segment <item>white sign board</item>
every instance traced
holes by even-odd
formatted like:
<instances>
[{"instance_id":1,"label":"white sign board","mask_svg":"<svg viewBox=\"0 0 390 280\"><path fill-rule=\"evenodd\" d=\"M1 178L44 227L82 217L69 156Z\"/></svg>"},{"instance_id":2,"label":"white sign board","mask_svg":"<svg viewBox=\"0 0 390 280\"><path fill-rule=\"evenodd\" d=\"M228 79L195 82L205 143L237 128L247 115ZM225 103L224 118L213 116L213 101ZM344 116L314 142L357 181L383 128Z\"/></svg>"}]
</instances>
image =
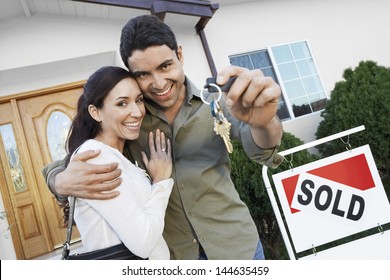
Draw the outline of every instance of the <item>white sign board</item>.
<instances>
[{"instance_id":1,"label":"white sign board","mask_svg":"<svg viewBox=\"0 0 390 280\"><path fill-rule=\"evenodd\" d=\"M368 145L348 151L273 175L273 179L296 251L301 252L344 237L390 222L390 206L369 147Z\"/></svg>"},{"instance_id":2,"label":"white sign board","mask_svg":"<svg viewBox=\"0 0 390 280\"><path fill-rule=\"evenodd\" d=\"M305 256L299 259L306 260L390 260L390 232L388 231L384 232L383 234L378 232L378 233L340 245L317 253Z\"/></svg>"}]
</instances>

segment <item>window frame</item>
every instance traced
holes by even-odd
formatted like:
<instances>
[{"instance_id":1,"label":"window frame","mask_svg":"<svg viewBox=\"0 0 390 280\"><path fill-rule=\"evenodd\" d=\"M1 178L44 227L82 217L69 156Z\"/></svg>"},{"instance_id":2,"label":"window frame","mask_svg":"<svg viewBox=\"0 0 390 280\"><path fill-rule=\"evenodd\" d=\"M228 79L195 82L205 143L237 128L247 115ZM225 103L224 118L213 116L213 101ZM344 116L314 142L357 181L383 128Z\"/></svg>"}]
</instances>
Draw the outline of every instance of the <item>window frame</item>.
<instances>
[{"instance_id":1,"label":"window frame","mask_svg":"<svg viewBox=\"0 0 390 280\"><path fill-rule=\"evenodd\" d=\"M291 45L304 42L310 53L310 57L316 70L316 74L321 84L325 99L328 100L329 96L327 89L325 88L323 80L317 64L316 58L314 57L310 42L306 39L292 41L276 44L271 45L265 48L260 48L256 50L249 51L238 53L228 55L228 62L232 58L241 56L248 55L259 52L266 51L269 58L278 83L281 88L282 93L283 97L285 103L290 117L282 120L284 122L311 115L311 114L320 112L324 110L324 108L314 111L310 101L308 98L309 94L308 95L305 89L305 95L304 95L307 99L311 112L303 115L296 116L293 110L293 106L291 102L285 86L285 82L282 78L282 75L279 68L280 63L278 64L274 55L273 48L283 46L287 46L291 49ZM302 82L302 77L299 72L299 78ZM292 61L296 64L296 58Z\"/></svg>"}]
</instances>

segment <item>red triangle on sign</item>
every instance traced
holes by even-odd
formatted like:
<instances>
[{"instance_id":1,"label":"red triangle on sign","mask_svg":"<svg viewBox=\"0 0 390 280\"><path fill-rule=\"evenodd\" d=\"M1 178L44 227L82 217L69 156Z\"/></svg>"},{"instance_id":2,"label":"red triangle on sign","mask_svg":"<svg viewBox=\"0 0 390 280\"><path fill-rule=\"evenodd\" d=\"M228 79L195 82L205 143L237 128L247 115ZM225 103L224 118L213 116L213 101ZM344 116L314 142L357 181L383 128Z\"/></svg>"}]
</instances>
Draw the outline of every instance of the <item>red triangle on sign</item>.
<instances>
[{"instance_id":1,"label":"red triangle on sign","mask_svg":"<svg viewBox=\"0 0 390 280\"><path fill-rule=\"evenodd\" d=\"M299 176L299 174L288 178L283 179L282 182L283 187L289 204L290 206L291 213L293 214L300 211L300 210L291 207L291 206L293 198L296 188Z\"/></svg>"},{"instance_id":2,"label":"red triangle on sign","mask_svg":"<svg viewBox=\"0 0 390 280\"><path fill-rule=\"evenodd\" d=\"M307 172L307 173L321 177L330 180L361 190L366 190L375 187L375 184L373 179L366 159L364 153L350 158L327 165Z\"/></svg>"}]
</instances>

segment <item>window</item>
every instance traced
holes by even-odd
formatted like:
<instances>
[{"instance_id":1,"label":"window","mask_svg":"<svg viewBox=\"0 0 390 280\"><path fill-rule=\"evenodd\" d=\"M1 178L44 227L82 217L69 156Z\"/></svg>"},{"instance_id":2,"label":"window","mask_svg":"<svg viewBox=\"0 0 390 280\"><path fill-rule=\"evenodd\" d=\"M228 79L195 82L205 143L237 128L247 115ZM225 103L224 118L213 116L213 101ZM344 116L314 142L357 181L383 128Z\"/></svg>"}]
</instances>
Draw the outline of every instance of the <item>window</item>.
<instances>
[{"instance_id":1,"label":"window","mask_svg":"<svg viewBox=\"0 0 390 280\"><path fill-rule=\"evenodd\" d=\"M59 111L52 112L48 121L47 130L47 134L48 144L52 160L59 160L65 158L66 154L65 144L68 133L71 123L71 121L68 116L63 113Z\"/></svg>"},{"instance_id":2,"label":"window","mask_svg":"<svg viewBox=\"0 0 390 280\"><path fill-rule=\"evenodd\" d=\"M22 165L20 158L16 140L14 132L11 124L0 125L0 145L2 141L3 143L8 161L9 168L14 187L15 192L21 192L26 190L27 188L25 177Z\"/></svg>"},{"instance_id":3,"label":"window","mask_svg":"<svg viewBox=\"0 0 390 280\"><path fill-rule=\"evenodd\" d=\"M294 118L324 109L327 97L315 63L310 50L306 41L301 41L287 44L272 46L267 49L253 52L230 56L229 57L231 64L248 68L249 69L261 69L266 76L270 76L280 85L282 92L278 107L278 115L281 120L286 120Z\"/></svg>"}]
</instances>

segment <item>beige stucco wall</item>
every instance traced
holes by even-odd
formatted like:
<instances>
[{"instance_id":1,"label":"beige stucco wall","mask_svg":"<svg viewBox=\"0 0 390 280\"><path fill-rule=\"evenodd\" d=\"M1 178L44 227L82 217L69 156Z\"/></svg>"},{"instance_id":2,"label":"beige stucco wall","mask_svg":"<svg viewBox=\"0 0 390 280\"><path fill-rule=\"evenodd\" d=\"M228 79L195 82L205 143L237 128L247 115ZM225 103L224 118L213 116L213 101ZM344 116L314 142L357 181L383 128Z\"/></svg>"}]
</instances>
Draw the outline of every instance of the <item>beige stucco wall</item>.
<instances>
[{"instance_id":1,"label":"beige stucco wall","mask_svg":"<svg viewBox=\"0 0 390 280\"><path fill-rule=\"evenodd\" d=\"M298 1L282 0L261 0L246 4L221 7L206 28L206 33L209 39L209 44L218 68L226 64L228 55L251 51L266 48L271 45L280 44L302 40L308 40L326 88L330 91L334 88L334 83L342 78L343 70L348 67L356 67L361 60L373 60L384 66L390 67L390 35L387 31L390 27L390 18L388 14L390 10L390 1L384 0L302 0Z\"/></svg>"},{"instance_id":2,"label":"beige stucco wall","mask_svg":"<svg viewBox=\"0 0 390 280\"><path fill-rule=\"evenodd\" d=\"M227 56L266 48L270 46L302 40L308 41L326 90L329 96L337 81L341 81L343 72L348 67L356 67L361 60L372 60L383 66L390 67L390 54L389 50L390 42L390 18L387 14L390 10L390 1L384 0L330 0L326 1L316 0L302 0L298 1L282 0L261 0L244 4L221 7L207 26L206 33L208 40L217 68L220 69L229 63ZM315 139L314 133L321 118L318 113L301 117L284 123L284 128L306 142L310 142Z\"/></svg>"},{"instance_id":3,"label":"beige stucco wall","mask_svg":"<svg viewBox=\"0 0 390 280\"><path fill-rule=\"evenodd\" d=\"M390 52L388 51L390 43L390 18L388 14L390 7L390 1L384 0L302 0L298 1L280 0L259 0L237 5L221 6L206 27L205 34L218 71L230 63L227 56L266 48L272 45L304 40L308 40L326 90L329 96L336 82L342 79L342 72L349 67L356 67L361 60L373 60L384 66L390 67ZM33 16L16 18L0 23L0 96L8 95L85 79L99 66L111 64L122 65L118 52L120 31L125 21L102 20L59 16ZM206 77L210 77L210 72L200 39L192 26L180 26L180 17L170 14L170 20L175 22L173 28L184 51L184 67L187 74L199 87L203 86ZM306 142L313 140L316 127L321 119L318 113L285 122L284 128Z\"/></svg>"},{"instance_id":4,"label":"beige stucco wall","mask_svg":"<svg viewBox=\"0 0 390 280\"><path fill-rule=\"evenodd\" d=\"M390 29L390 18L388 14L390 7L390 0L330 0L326 1L316 0L291 1L287 0L261 0L237 5L221 6L206 27L205 34L218 71L230 63L227 56L266 48L272 45L304 40L308 40L326 89L329 96L336 82L342 79L342 73L348 67L356 67L361 60L373 60L384 66L390 67L390 33L386 30ZM59 16L35 16L28 18L24 17L16 18L0 23L0 96L53 86L85 79L98 67L109 64L122 65L118 52L120 32L125 21L102 20ZM177 36L178 43L182 45L184 53L184 67L187 74L199 87L203 86L206 77L210 77L210 72L200 39L192 26L180 26L180 16L169 14L169 20L176 23L172 26ZM318 113L285 122L284 128L306 142L312 141L320 118Z\"/></svg>"},{"instance_id":5,"label":"beige stucco wall","mask_svg":"<svg viewBox=\"0 0 390 280\"><path fill-rule=\"evenodd\" d=\"M85 79L90 72L102 63L107 64L114 63L116 38L118 25L75 19L65 20L59 17L44 17L34 16L30 18L24 17L13 19L0 25L0 33L2 38L0 46L0 95L6 95ZM93 56L101 56L106 54L103 58L93 60ZM106 53L114 52L113 58Z\"/></svg>"},{"instance_id":6,"label":"beige stucco wall","mask_svg":"<svg viewBox=\"0 0 390 280\"><path fill-rule=\"evenodd\" d=\"M104 65L123 65L118 52L120 33L125 21L116 21L50 16L34 16L30 18L22 17L16 18L0 24L0 97L26 91L38 89L86 79L97 68ZM205 78L209 76L210 72L199 37L196 33L194 28L182 28L178 26L173 26L179 43L183 48L185 57L184 68L194 82L202 86Z\"/></svg>"}]
</instances>

